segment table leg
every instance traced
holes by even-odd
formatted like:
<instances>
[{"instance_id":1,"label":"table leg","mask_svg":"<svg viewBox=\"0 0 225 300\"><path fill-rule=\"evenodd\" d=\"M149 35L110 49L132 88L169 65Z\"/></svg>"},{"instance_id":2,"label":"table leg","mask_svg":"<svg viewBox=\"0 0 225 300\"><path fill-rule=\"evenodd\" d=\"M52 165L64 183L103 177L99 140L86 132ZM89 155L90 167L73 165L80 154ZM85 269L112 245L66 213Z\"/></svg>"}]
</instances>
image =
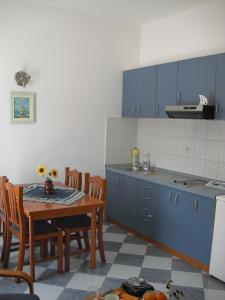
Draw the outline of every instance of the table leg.
<instances>
[{"instance_id":1,"label":"table leg","mask_svg":"<svg viewBox=\"0 0 225 300\"><path fill-rule=\"evenodd\" d=\"M94 208L93 210L92 208L91 219L91 239L90 256L90 267L91 269L95 268L96 260L96 208Z\"/></svg>"},{"instance_id":2,"label":"table leg","mask_svg":"<svg viewBox=\"0 0 225 300\"><path fill-rule=\"evenodd\" d=\"M33 221L31 217L29 215L29 250L30 266L30 274L34 283L35 280L35 271L34 254L34 234Z\"/></svg>"}]
</instances>

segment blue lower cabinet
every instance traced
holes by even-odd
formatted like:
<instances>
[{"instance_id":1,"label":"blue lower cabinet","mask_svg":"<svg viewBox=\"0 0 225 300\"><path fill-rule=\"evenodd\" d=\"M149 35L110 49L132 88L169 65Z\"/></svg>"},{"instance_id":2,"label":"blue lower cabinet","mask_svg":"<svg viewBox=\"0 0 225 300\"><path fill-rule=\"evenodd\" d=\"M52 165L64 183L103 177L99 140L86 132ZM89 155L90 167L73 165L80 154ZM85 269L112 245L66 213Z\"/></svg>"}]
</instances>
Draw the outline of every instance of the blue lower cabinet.
<instances>
[{"instance_id":1,"label":"blue lower cabinet","mask_svg":"<svg viewBox=\"0 0 225 300\"><path fill-rule=\"evenodd\" d=\"M123 209L120 208L123 206L122 191L122 186L121 184L122 180L122 176L118 173L117 173L106 171L107 187L107 195L106 199L107 199L105 214L106 214L106 217L111 218L119 222L121 222L122 219L123 221Z\"/></svg>"},{"instance_id":2,"label":"blue lower cabinet","mask_svg":"<svg viewBox=\"0 0 225 300\"><path fill-rule=\"evenodd\" d=\"M135 229L136 228L137 210L136 212L137 192L137 179L127 176L123 176L122 179L122 203L123 207L122 209L124 213L123 216L123 220L121 220L121 223L131 228Z\"/></svg>"},{"instance_id":3,"label":"blue lower cabinet","mask_svg":"<svg viewBox=\"0 0 225 300\"><path fill-rule=\"evenodd\" d=\"M188 193L176 190L173 190L173 203L174 213L173 215L174 219L173 224L174 222L174 227L173 238L174 236L173 244L173 248L182 253L188 255L190 251L190 239L192 223L192 210L193 194Z\"/></svg>"},{"instance_id":4,"label":"blue lower cabinet","mask_svg":"<svg viewBox=\"0 0 225 300\"><path fill-rule=\"evenodd\" d=\"M156 200L154 196L155 185L151 183L144 181L139 181L138 186L138 191L137 212L137 230L143 234L148 236L149 237L154 239L155 237L155 232L156 210Z\"/></svg>"},{"instance_id":5,"label":"blue lower cabinet","mask_svg":"<svg viewBox=\"0 0 225 300\"><path fill-rule=\"evenodd\" d=\"M155 190L154 192L157 205L156 211L156 226L155 239L159 242L172 247L174 242L174 230L175 230L174 226L174 221L175 221L173 216L175 212L173 206L173 197L172 190L169 188L164 186L158 185L156 185Z\"/></svg>"},{"instance_id":6,"label":"blue lower cabinet","mask_svg":"<svg viewBox=\"0 0 225 300\"><path fill-rule=\"evenodd\" d=\"M192 224L191 239L190 256L203 263L209 266L211 251L212 241L214 221L215 213L215 209L216 201L213 199L201 196L195 196L193 203L193 213Z\"/></svg>"},{"instance_id":7,"label":"blue lower cabinet","mask_svg":"<svg viewBox=\"0 0 225 300\"><path fill-rule=\"evenodd\" d=\"M116 221L131 228L135 228L136 224L136 212L137 190L137 179L109 171L106 171L107 187L107 195L106 212L106 217L111 218Z\"/></svg>"}]
</instances>

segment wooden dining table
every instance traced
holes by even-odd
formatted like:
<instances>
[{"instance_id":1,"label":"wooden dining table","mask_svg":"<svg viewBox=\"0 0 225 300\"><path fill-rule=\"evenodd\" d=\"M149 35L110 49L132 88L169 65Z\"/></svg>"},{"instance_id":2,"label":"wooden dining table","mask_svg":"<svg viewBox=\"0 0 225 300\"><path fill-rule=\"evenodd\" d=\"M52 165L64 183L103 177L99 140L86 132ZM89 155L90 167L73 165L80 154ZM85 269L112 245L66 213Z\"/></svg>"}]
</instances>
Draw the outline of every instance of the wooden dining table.
<instances>
[{"instance_id":1,"label":"wooden dining table","mask_svg":"<svg viewBox=\"0 0 225 300\"><path fill-rule=\"evenodd\" d=\"M47 203L41 202L26 201L26 197L24 194L24 199L23 203L24 207L24 212L29 221L29 245L30 267L30 274L33 279L35 278L34 250L34 242L33 238L34 234L34 222L41 220L48 220L53 219L59 217L63 217L83 214L90 213L91 217L91 232L90 255L90 267L91 269L95 268L96 260L96 214L98 207L105 207L105 201L100 200L91 196L87 195L71 204L67 205L68 204ZM61 186L66 186L62 184L58 184Z\"/></svg>"}]
</instances>

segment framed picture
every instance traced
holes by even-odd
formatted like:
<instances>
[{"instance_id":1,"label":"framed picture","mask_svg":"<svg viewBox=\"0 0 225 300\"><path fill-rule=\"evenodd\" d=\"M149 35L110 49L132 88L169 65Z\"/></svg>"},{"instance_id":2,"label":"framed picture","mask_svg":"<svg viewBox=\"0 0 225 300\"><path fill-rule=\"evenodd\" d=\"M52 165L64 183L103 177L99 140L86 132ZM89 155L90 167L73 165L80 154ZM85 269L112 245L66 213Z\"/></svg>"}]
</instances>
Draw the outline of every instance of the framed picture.
<instances>
[{"instance_id":1,"label":"framed picture","mask_svg":"<svg viewBox=\"0 0 225 300\"><path fill-rule=\"evenodd\" d=\"M12 92L11 95L11 122L14 123L33 123L35 120L35 109L34 105L35 97L34 93L24 92Z\"/></svg>"}]
</instances>

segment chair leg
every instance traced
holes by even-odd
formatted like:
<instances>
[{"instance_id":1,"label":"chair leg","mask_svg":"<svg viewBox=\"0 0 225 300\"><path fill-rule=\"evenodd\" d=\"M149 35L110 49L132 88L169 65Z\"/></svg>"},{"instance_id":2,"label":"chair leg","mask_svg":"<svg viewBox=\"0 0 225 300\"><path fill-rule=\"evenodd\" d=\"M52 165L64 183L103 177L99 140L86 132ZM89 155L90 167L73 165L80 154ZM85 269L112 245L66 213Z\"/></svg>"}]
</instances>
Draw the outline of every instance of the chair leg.
<instances>
[{"instance_id":1,"label":"chair leg","mask_svg":"<svg viewBox=\"0 0 225 300\"><path fill-rule=\"evenodd\" d=\"M56 254L55 253L55 245L54 241L50 240L50 254L53 258Z\"/></svg>"},{"instance_id":2,"label":"chair leg","mask_svg":"<svg viewBox=\"0 0 225 300\"><path fill-rule=\"evenodd\" d=\"M3 263L4 259L6 250L7 239L7 237L8 231L7 233L6 223L2 221L2 225L3 229L2 227L3 233L3 241L1 253L1 260Z\"/></svg>"},{"instance_id":3,"label":"chair leg","mask_svg":"<svg viewBox=\"0 0 225 300\"><path fill-rule=\"evenodd\" d=\"M80 234L78 231L76 234L77 235L77 239L78 249L82 249L82 246Z\"/></svg>"},{"instance_id":4,"label":"chair leg","mask_svg":"<svg viewBox=\"0 0 225 300\"><path fill-rule=\"evenodd\" d=\"M64 248L65 254L65 270L66 272L70 270L70 235L71 234L67 233L65 235L65 250Z\"/></svg>"},{"instance_id":5,"label":"chair leg","mask_svg":"<svg viewBox=\"0 0 225 300\"><path fill-rule=\"evenodd\" d=\"M61 273L63 272L63 236L61 232L58 236L57 243L57 248L58 264L58 272Z\"/></svg>"},{"instance_id":6,"label":"chair leg","mask_svg":"<svg viewBox=\"0 0 225 300\"><path fill-rule=\"evenodd\" d=\"M106 262L104 250L103 234L102 230L102 226L98 226L98 243L99 249L101 260L102 262Z\"/></svg>"},{"instance_id":7,"label":"chair leg","mask_svg":"<svg viewBox=\"0 0 225 300\"><path fill-rule=\"evenodd\" d=\"M25 248L25 240L21 238L20 241L19 247L18 262L17 267L17 271L22 271L24 262Z\"/></svg>"},{"instance_id":8,"label":"chair leg","mask_svg":"<svg viewBox=\"0 0 225 300\"><path fill-rule=\"evenodd\" d=\"M85 245L86 250L90 250L90 246L89 239L88 231L84 231L83 233Z\"/></svg>"},{"instance_id":9,"label":"chair leg","mask_svg":"<svg viewBox=\"0 0 225 300\"><path fill-rule=\"evenodd\" d=\"M7 236L5 250L3 261L4 261L3 263L3 267L6 268L8 267L9 260L11 247L12 239L12 233L9 229Z\"/></svg>"}]
</instances>

